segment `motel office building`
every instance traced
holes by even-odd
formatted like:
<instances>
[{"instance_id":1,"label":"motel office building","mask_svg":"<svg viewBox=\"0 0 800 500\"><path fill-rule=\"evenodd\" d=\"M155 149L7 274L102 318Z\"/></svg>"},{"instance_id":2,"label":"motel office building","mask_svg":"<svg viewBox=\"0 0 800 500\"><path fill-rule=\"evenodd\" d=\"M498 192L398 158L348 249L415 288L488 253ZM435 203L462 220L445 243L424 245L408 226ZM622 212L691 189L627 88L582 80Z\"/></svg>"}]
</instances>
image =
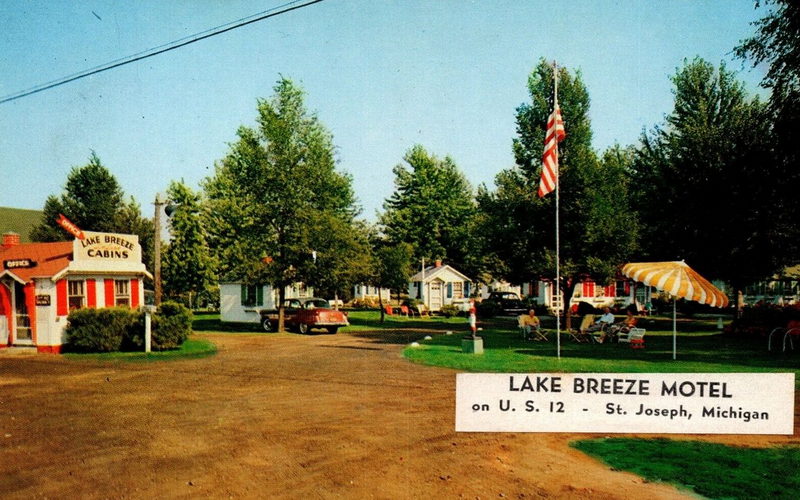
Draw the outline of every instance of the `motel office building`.
<instances>
[{"instance_id":1,"label":"motel office building","mask_svg":"<svg viewBox=\"0 0 800 500\"><path fill-rule=\"evenodd\" d=\"M97 308L117 306L138 307L144 303L143 277L151 277L142 262L141 248L136 235L89 232L84 230L82 238L71 241L47 243L19 243L19 236L13 233L4 233L0 255L0 349L15 346L34 346L39 352L60 353L65 339L68 312L77 308Z\"/></svg>"}]
</instances>

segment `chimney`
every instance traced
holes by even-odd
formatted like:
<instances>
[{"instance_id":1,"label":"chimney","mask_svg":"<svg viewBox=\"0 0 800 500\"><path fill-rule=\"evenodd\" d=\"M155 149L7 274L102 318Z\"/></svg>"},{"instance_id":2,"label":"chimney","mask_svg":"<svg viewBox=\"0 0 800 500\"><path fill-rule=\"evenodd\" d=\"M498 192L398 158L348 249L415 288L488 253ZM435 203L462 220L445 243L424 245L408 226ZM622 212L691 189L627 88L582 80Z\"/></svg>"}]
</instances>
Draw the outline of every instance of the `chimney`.
<instances>
[{"instance_id":1,"label":"chimney","mask_svg":"<svg viewBox=\"0 0 800 500\"><path fill-rule=\"evenodd\" d=\"M2 249L6 249L20 244L20 238L19 234L11 232L3 233L2 245Z\"/></svg>"},{"instance_id":2,"label":"chimney","mask_svg":"<svg viewBox=\"0 0 800 500\"><path fill-rule=\"evenodd\" d=\"M442 266L442 260L438 259L435 262L435 267L438 268Z\"/></svg>"}]
</instances>

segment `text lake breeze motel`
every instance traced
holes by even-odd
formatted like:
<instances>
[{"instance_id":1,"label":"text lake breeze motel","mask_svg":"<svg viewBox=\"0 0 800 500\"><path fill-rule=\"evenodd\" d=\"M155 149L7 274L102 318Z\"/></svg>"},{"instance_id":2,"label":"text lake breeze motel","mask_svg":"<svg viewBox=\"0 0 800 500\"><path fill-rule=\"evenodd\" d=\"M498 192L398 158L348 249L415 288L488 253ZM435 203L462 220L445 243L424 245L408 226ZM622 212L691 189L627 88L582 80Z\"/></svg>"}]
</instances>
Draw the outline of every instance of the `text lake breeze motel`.
<instances>
[{"instance_id":1,"label":"text lake breeze motel","mask_svg":"<svg viewBox=\"0 0 800 500\"><path fill-rule=\"evenodd\" d=\"M18 234L4 233L0 255L0 349L13 346L35 346L39 352L61 353L69 311L76 308L97 308L117 306L137 307L144 303L143 277L151 277L142 261L142 251L136 235L104 233L84 231L82 239L76 238L72 241L45 243L20 243Z\"/></svg>"}]
</instances>

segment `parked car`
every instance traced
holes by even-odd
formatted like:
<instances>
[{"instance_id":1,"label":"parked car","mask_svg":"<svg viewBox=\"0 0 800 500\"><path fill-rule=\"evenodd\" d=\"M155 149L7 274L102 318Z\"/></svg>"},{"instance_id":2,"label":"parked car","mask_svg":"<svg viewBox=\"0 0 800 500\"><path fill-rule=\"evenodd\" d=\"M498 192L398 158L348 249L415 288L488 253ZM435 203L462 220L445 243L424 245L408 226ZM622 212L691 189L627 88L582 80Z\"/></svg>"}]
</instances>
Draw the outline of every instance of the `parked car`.
<instances>
[{"instance_id":1,"label":"parked car","mask_svg":"<svg viewBox=\"0 0 800 500\"><path fill-rule=\"evenodd\" d=\"M300 299L285 299L284 304L284 319L286 328L295 330L302 334L306 334L312 329L325 329L331 334L336 334L340 327L349 326L348 316L342 311L331 309L328 301L321 298L302 298ZM278 323L278 309L270 309L260 311L262 328L268 332L276 331Z\"/></svg>"},{"instance_id":2,"label":"parked car","mask_svg":"<svg viewBox=\"0 0 800 500\"><path fill-rule=\"evenodd\" d=\"M513 292L490 292L489 296L480 303L485 307L495 304L501 313L507 315L518 315L527 312L527 308L519 296L519 295Z\"/></svg>"}]
</instances>

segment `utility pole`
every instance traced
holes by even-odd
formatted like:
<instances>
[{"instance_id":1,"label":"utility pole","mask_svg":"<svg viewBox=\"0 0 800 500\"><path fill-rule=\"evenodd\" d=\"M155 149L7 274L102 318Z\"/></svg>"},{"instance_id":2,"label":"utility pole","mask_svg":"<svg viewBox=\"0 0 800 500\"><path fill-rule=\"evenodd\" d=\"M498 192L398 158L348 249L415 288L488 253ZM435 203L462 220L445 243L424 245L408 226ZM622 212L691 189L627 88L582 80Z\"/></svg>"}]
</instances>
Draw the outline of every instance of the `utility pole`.
<instances>
[{"instance_id":1,"label":"utility pole","mask_svg":"<svg viewBox=\"0 0 800 500\"><path fill-rule=\"evenodd\" d=\"M166 202L161 197L160 193L157 192L154 203L155 207L154 218L154 228L155 232L154 237L154 302L155 306L160 306L162 294L161 271L161 211Z\"/></svg>"}]
</instances>

